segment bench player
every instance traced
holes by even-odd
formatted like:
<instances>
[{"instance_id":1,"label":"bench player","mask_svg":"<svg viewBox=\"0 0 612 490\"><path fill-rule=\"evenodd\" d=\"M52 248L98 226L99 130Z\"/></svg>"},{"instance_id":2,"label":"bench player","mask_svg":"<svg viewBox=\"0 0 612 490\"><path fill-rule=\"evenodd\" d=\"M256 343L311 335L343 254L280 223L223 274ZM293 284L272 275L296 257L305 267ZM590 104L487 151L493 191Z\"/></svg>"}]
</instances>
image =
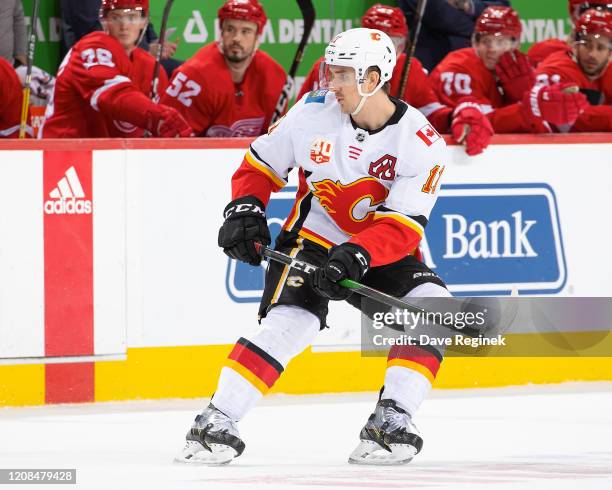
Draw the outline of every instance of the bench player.
<instances>
[{"instance_id":1,"label":"bench player","mask_svg":"<svg viewBox=\"0 0 612 490\"><path fill-rule=\"evenodd\" d=\"M560 51L567 52L571 52L574 36L574 29L567 40L555 39L548 39L534 43L527 52L527 54L533 66L537 67L542 61L552 54ZM593 8L598 9L606 9L612 11L612 0L568 0L569 20L574 27L580 16L586 11Z\"/></svg>"},{"instance_id":2,"label":"bench player","mask_svg":"<svg viewBox=\"0 0 612 490\"><path fill-rule=\"evenodd\" d=\"M283 68L267 54L258 49L260 38L267 20L264 10L257 0L227 0L217 12L221 30L221 39L202 48L191 58L175 71L162 101L180 112L193 128L198 136L215 137L249 137L258 136L265 133L269 125L286 78Z\"/></svg>"},{"instance_id":3,"label":"bench player","mask_svg":"<svg viewBox=\"0 0 612 490\"><path fill-rule=\"evenodd\" d=\"M590 9L583 13L576 23L574 31L574 42L571 51L559 51L550 55L537 67L536 74L539 85L533 88L534 93L552 83L573 83L588 97L590 104L578 118L574 124L557 127L562 132L570 131L575 132L612 131L612 69L609 64L612 59L612 11Z\"/></svg>"},{"instance_id":4,"label":"bench player","mask_svg":"<svg viewBox=\"0 0 612 490\"><path fill-rule=\"evenodd\" d=\"M583 94L573 92L568 85L554 84L544 88L532 97L530 91L535 82L535 74L526 56L517 50L522 28L518 15L511 7L493 6L485 9L476 22L473 38L473 47L457 50L450 53L439 63L430 76L434 89L443 103L453 106L459 104L462 97L473 96L490 120L496 133L552 133L551 123L555 125L573 123L588 104Z\"/></svg>"},{"instance_id":5,"label":"bench player","mask_svg":"<svg viewBox=\"0 0 612 490\"><path fill-rule=\"evenodd\" d=\"M149 7L149 0L103 0L100 12L104 32L92 32L77 42L66 56L59 69L53 94L45 115L45 121L38 136L42 138L68 138L109 137L132 133L136 127L161 137L184 137L192 135L192 130L176 110L153 102L143 92L143 83L152 78L141 72L144 68L153 70L152 58L137 50L136 45L146 26Z\"/></svg>"}]
</instances>

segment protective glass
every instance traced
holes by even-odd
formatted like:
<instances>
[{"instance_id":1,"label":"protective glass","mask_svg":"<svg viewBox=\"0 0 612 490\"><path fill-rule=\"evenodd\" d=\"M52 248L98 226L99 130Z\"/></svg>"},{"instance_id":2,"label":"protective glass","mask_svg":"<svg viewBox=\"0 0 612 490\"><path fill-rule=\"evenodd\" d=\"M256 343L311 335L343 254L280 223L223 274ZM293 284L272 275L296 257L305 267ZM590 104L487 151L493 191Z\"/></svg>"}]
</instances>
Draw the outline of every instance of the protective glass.
<instances>
[{"instance_id":1,"label":"protective glass","mask_svg":"<svg viewBox=\"0 0 612 490\"><path fill-rule=\"evenodd\" d=\"M584 0L586 1L583 4L579 6L578 12L579 16L580 16L588 10L593 10L591 9L600 10L606 10L610 12L612 12L612 1L611 1L605 5L601 4L591 5L588 1Z\"/></svg>"},{"instance_id":2,"label":"protective glass","mask_svg":"<svg viewBox=\"0 0 612 490\"><path fill-rule=\"evenodd\" d=\"M404 50L406 45L406 38L402 36L390 36L390 38L394 45L396 50L396 54L399 56Z\"/></svg>"},{"instance_id":3,"label":"protective glass","mask_svg":"<svg viewBox=\"0 0 612 490\"><path fill-rule=\"evenodd\" d=\"M319 69L319 77L320 83L319 87L322 89L330 89L351 86L355 86L357 83L355 72L353 68L334 65L328 65L324 62L321 62Z\"/></svg>"},{"instance_id":4,"label":"protective glass","mask_svg":"<svg viewBox=\"0 0 612 490\"><path fill-rule=\"evenodd\" d=\"M588 34L586 35L578 35L578 39L575 43L576 46L586 51L603 51L612 49L612 39L604 35L596 34Z\"/></svg>"},{"instance_id":5,"label":"protective glass","mask_svg":"<svg viewBox=\"0 0 612 490\"><path fill-rule=\"evenodd\" d=\"M116 25L125 24L129 25L133 25L137 24L141 22L143 18L142 11L137 10L124 9L126 10L115 10L108 13L105 19L108 23Z\"/></svg>"},{"instance_id":6,"label":"protective glass","mask_svg":"<svg viewBox=\"0 0 612 490\"><path fill-rule=\"evenodd\" d=\"M516 41L512 37L501 35L486 35L481 37L476 41L487 49L499 51L507 51L512 49L516 46Z\"/></svg>"}]
</instances>

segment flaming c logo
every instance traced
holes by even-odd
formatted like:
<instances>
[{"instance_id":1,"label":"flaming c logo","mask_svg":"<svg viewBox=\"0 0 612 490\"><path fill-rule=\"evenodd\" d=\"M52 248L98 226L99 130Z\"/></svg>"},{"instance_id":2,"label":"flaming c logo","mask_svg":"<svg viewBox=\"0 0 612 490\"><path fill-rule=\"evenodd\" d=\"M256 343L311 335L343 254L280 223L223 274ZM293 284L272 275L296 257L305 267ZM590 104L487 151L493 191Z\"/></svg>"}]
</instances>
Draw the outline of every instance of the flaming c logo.
<instances>
[{"instance_id":1,"label":"flaming c logo","mask_svg":"<svg viewBox=\"0 0 612 490\"><path fill-rule=\"evenodd\" d=\"M380 41L381 39L381 37L379 33L378 33L375 32L370 34L373 41Z\"/></svg>"},{"instance_id":2,"label":"flaming c logo","mask_svg":"<svg viewBox=\"0 0 612 490\"><path fill-rule=\"evenodd\" d=\"M318 199L320 204L343 231L350 235L355 235L371 225L374 217L374 209L385 200L388 194L388 190L374 178L366 177L345 185L339 182L328 179L313 183L314 190L313 194Z\"/></svg>"}]
</instances>

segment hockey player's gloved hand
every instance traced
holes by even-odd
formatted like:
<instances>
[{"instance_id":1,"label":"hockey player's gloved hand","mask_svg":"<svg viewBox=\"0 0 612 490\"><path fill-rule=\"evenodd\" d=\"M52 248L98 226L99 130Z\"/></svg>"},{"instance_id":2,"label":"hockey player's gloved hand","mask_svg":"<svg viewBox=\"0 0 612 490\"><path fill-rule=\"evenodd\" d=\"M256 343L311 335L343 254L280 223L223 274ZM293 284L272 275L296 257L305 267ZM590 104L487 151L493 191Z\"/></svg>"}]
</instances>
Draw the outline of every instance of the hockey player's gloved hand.
<instances>
[{"instance_id":1,"label":"hockey player's gloved hand","mask_svg":"<svg viewBox=\"0 0 612 490\"><path fill-rule=\"evenodd\" d=\"M194 135L192 129L180 113L173 108L162 105L157 105L156 110L151 111L147 126L147 128L154 136L167 138L184 137L189 137Z\"/></svg>"},{"instance_id":2,"label":"hockey player's gloved hand","mask_svg":"<svg viewBox=\"0 0 612 490\"><path fill-rule=\"evenodd\" d=\"M362 247L356 244L346 242L337 246L332 247L329 252L328 261L311 275L312 285L315 291L322 296L334 300L346 300L353 292L349 289L336 283L344 279L349 279L357 281L361 279L368 269L370 262L370 254Z\"/></svg>"},{"instance_id":3,"label":"hockey player's gloved hand","mask_svg":"<svg viewBox=\"0 0 612 490\"><path fill-rule=\"evenodd\" d=\"M218 245L223 248L224 253L230 257L254 265L259 265L262 259L255 247L255 241L267 246L271 243L271 239L264 211L265 207L261 201L253 196L246 196L231 201L224 210L224 216L225 220L219 231L218 240Z\"/></svg>"},{"instance_id":4,"label":"hockey player's gloved hand","mask_svg":"<svg viewBox=\"0 0 612 490\"><path fill-rule=\"evenodd\" d=\"M465 144L467 154L473 156L481 153L487 148L494 133L493 128L488 118L481 112L479 104L472 100L465 100L464 102L460 102L453 112L453 119L451 125L451 131L456 142L460 144Z\"/></svg>"},{"instance_id":5,"label":"hockey player's gloved hand","mask_svg":"<svg viewBox=\"0 0 612 490\"><path fill-rule=\"evenodd\" d=\"M523 106L527 113L530 117L543 120L556 125L572 125L578 117L588 106L588 102L584 94L580 93L577 86L571 83L548 85L536 85L523 97Z\"/></svg>"},{"instance_id":6,"label":"hockey player's gloved hand","mask_svg":"<svg viewBox=\"0 0 612 490\"><path fill-rule=\"evenodd\" d=\"M55 86L55 78L45 71L35 66L32 66L30 88L32 95L41 99L46 100L48 99ZM15 69L22 86L25 86L27 71L27 66L22 65Z\"/></svg>"},{"instance_id":7,"label":"hockey player's gloved hand","mask_svg":"<svg viewBox=\"0 0 612 490\"><path fill-rule=\"evenodd\" d=\"M517 102L522 100L524 94L530 90L536 81L534 69L531 65L529 58L518 50L505 52L500 58L495 68L496 73L507 97L512 102Z\"/></svg>"}]
</instances>

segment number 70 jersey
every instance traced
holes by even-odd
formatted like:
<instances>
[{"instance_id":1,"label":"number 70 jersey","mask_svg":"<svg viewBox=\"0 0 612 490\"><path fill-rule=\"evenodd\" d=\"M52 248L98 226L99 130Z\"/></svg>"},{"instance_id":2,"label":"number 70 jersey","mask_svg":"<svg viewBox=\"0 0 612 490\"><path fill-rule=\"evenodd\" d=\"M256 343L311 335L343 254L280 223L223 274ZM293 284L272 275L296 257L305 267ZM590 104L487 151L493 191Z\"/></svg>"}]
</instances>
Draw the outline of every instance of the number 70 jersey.
<instances>
[{"instance_id":1,"label":"number 70 jersey","mask_svg":"<svg viewBox=\"0 0 612 490\"><path fill-rule=\"evenodd\" d=\"M295 203L282 228L327 248L350 240L366 248L372 257L372 267L394 262L415 251L422 237L431 211L436 201L442 175L449 158L444 140L418 110L397 99L391 99L396 111L384 126L372 132L358 127L349 115L342 113L333 93L320 89L306 95L266 134L253 141L241 166L233 177L233 198L254 195L267 204L270 194L286 185L289 172L295 167L299 173L299 185Z\"/></svg>"}]
</instances>

